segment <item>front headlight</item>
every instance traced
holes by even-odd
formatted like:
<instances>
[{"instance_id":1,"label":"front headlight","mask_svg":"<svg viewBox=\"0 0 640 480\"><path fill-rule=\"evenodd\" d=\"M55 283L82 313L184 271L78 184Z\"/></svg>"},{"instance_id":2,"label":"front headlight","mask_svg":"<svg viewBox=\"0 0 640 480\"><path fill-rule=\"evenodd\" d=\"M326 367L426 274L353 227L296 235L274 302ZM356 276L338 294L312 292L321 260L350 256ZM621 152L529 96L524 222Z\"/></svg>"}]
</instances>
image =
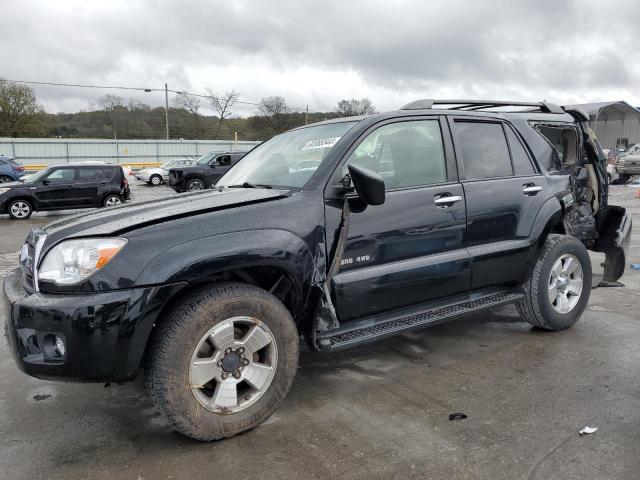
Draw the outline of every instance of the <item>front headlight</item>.
<instances>
[{"instance_id":1,"label":"front headlight","mask_svg":"<svg viewBox=\"0 0 640 480\"><path fill-rule=\"evenodd\" d=\"M105 266L126 244L128 240L121 238L89 238L85 239L69 240L60 243L47 253L38 272L38 279L52 281L60 285L72 285L80 282Z\"/></svg>"}]
</instances>

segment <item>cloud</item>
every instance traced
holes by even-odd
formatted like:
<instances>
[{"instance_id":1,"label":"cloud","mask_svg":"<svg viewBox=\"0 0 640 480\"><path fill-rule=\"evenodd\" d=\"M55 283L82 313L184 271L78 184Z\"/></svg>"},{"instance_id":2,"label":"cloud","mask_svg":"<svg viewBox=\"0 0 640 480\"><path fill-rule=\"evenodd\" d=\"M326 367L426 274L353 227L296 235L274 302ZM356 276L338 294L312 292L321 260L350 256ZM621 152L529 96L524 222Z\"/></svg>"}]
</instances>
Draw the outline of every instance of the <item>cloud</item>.
<instances>
[{"instance_id":1,"label":"cloud","mask_svg":"<svg viewBox=\"0 0 640 480\"><path fill-rule=\"evenodd\" d=\"M0 54L3 76L8 78L71 83L88 83L162 88L166 81L172 89L202 92L208 87L216 91L239 90L244 99L259 101L263 96L282 95L292 105L319 110L333 109L340 98L369 97L380 110L394 109L415 98L475 97L554 101L560 103L621 99L640 105L636 86L640 81L639 55L634 47L640 7L634 0L602 2L591 0L556 1L548 0L524 1L401 0L306 1L136 1L84 2L73 0L48 3L26 0L5 4L1 20ZM85 107L106 91L37 87L38 98L50 111L73 111ZM152 104L161 104L164 95L139 93L134 97ZM252 107L243 107L243 113L251 113Z\"/></svg>"}]
</instances>

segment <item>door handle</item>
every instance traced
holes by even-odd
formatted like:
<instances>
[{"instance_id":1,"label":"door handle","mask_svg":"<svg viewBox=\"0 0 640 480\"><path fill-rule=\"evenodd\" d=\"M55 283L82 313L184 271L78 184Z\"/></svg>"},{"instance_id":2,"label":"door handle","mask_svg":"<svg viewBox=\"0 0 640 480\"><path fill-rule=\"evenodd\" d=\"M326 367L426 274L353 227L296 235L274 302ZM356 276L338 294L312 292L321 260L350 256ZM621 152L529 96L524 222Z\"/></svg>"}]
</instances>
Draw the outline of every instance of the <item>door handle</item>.
<instances>
[{"instance_id":1,"label":"door handle","mask_svg":"<svg viewBox=\"0 0 640 480\"><path fill-rule=\"evenodd\" d=\"M434 197L434 203L436 206L445 207L462 200L462 196L456 195L452 195L447 193L440 196Z\"/></svg>"},{"instance_id":2,"label":"door handle","mask_svg":"<svg viewBox=\"0 0 640 480\"><path fill-rule=\"evenodd\" d=\"M534 195L543 190L543 188L544 187L533 184L527 184L523 185L523 190L522 190L525 195Z\"/></svg>"}]
</instances>

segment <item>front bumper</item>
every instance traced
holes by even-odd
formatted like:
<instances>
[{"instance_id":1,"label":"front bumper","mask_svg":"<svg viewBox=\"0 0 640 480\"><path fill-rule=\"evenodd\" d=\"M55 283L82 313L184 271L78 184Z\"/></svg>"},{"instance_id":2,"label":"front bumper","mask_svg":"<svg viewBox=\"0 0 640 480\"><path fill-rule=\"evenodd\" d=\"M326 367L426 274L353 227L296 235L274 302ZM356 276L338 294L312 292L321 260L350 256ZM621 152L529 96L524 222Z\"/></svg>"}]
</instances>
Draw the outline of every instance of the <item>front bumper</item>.
<instances>
[{"instance_id":1,"label":"front bumper","mask_svg":"<svg viewBox=\"0 0 640 480\"><path fill-rule=\"evenodd\" d=\"M20 271L15 269L6 276L3 289L5 332L12 354L19 368L27 374L44 379L121 382L133 379L137 375L148 338L161 308L182 284L159 287L138 288L118 291L73 295L28 294L22 286ZM64 354L55 349L55 337L61 338L65 345Z\"/></svg>"}]
</instances>

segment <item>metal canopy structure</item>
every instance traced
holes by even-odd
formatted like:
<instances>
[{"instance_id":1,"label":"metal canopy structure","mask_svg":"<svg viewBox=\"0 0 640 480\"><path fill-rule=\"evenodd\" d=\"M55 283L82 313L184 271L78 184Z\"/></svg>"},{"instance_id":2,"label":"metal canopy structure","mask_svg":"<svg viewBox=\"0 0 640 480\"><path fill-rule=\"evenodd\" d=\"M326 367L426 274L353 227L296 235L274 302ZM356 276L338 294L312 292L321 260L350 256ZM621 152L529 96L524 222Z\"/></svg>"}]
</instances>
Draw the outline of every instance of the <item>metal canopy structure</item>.
<instances>
[{"instance_id":1,"label":"metal canopy structure","mask_svg":"<svg viewBox=\"0 0 640 480\"><path fill-rule=\"evenodd\" d=\"M623 144L627 146L640 142L640 111L624 101L610 101L602 102L581 104L566 106L566 108L574 107L579 108L589 114L589 123L592 129L595 131L599 141L604 148L613 148L619 144Z\"/></svg>"}]
</instances>

